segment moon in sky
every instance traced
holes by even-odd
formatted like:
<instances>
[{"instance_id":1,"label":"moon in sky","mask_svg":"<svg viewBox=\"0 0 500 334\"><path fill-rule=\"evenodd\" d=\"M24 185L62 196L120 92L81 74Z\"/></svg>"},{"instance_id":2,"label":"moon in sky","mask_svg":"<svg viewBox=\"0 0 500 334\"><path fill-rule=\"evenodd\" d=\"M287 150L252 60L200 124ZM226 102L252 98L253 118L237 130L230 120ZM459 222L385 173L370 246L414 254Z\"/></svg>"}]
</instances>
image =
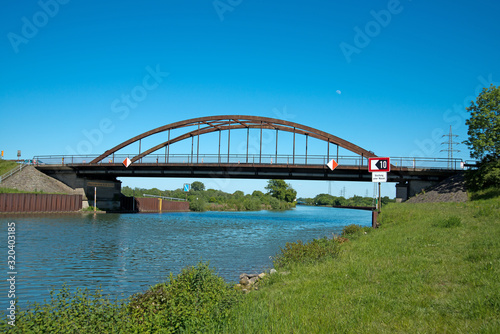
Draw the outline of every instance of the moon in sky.
<instances>
[{"instance_id":1,"label":"moon in sky","mask_svg":"<svg viewBox=\"0 0 500 334\"><path fill-rule=\"evenodd\" d=\"M341 91L340 90L336 90L336 93L340 95L341 93Z\"/></svg>"}]
</instances>

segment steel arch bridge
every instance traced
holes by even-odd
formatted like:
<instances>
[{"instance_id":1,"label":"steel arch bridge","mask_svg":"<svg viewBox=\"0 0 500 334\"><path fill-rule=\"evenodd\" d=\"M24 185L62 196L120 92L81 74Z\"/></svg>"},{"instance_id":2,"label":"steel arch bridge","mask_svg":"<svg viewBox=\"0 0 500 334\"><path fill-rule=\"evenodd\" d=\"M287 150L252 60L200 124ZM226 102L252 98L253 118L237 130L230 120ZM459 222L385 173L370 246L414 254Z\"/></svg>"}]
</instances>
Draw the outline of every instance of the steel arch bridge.
<instances>
[{"instance_id":1,"label":"steel arch bridge","mask_svg":"<svg viewBox=\"0 0 500 334\"><path fill-rule=\"evenodd\" d=\"M248 163L249 151L249 129L260 129L260 143L259 162L262 162L262 129L276 130L276 162L278 155L278 135L279 131L283 131L293 133L293 145L292 164L295 164L295 137L297 134L306 136L306 143L305 160L307 165L307 141L309 137L315 138L323 141L327 143L326 154L327 159L330 160L330 145L333 144L337 146L337 158L339 146L358 155L363 159L370 157L376 157L375 154L339 137L311 127L288 121L272 118L255 116L237 115L221 115L219 116L213 116L194 118L165 125L138 135L116 146L93 159L89 164L96 164L101 163L107 158L130 145L139 142L139 154L130 159L132 163L139 161L143 158L161 149L165 148L165 163L169 163L170 149L171 145L191 138L191 162L194 163L194 138L197 137L196 160L197 164L199 161L199 137L202 135L215 132L219 132L219 141L218 162L221 163L221 131L228 131L228 158L229 160L230 140L230 136L231 130L243 129L247 129L246 154L245 162ZM141 141L146 138L162 132L168 132L168 140L141 152ZM170 136L171 130L187 127L193 127L197 128L172 138Z\"/></svg>"},{"instance_id":2,"label":"steel arch bridge","mask_svg":"<svg viewBox=\"0 0 500 334\"><path fill-rule=\"evenodd\" d=\"M265 117L238 115L221 115L195 118L168 124L146 132L129 139L98 156L37 156L32 159L38 162L36 168L74 188L84 188L89 197L97 186L115 188L106 193L112 197L120 194L121 184L117 177L232 178L253 179L281 179L372 182L372 176L368 169L368 158L377 157L374 153L336 136L308 126L288 121ZM391 157L391 170L387 175L387 182L396 182L397 197L405 199L423 189L461 171L462 159L399 157ZM230 152L231 131L246 129L246 154L234 154ZM201 154L199 146L201 136L219 132L218 154ZM262 154L262 130L276 130L276 148L274 154ZM284 155L278 152L279 131L293 133L293 140L286 140L293 148L292 154ZM326 143L326 155L308 155L308 137L314 138ZM258 154L249 155L249 129L260 129L260 148ZM141 149L142 140L151 136L166 132L168 139L143 151ZM191 139L191 154L172 154L169 149L172 145ZM305 136L305 156L296 154L296 135ZM139 142L139 150L137 154L123 154L118 152ZM227 155L221 153L221 131L227 132ZM332 158L337 159L338 167L333 171L325 164ZM339 148L352 152L355 156L339 156ZM121 162L128 157L132 163L127 167ZM331 154L330 149L333 144L337 153ZM172 137L171 130L177 130ZM165 153L158 154L163 148ZM194 141L197 137L195 150Z\"/></svg>"}]
</instances>

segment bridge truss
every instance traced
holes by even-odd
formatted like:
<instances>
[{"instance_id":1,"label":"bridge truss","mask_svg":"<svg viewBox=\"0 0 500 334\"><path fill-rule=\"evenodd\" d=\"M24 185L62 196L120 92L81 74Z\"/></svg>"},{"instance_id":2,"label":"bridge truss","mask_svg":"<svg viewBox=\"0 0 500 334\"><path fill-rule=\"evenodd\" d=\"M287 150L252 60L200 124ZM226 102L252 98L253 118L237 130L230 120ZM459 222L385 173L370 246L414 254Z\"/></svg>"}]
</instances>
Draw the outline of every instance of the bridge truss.
<instances>
[{"instance_id":1,"label":"bridge truss","mask_svg":"<svg viewBox=\"0 0 500 334\"><path fill-rule=\"evenodd\" d=\"M257 161L261 163L263 158L262 147L262 130L267 129L276 131L275 163L280 155L278 151L279 132L283 131L293 133L293 151L290 163L295 165L296 151L296 135L303 135L306 139L304 161L307 165L308 153L308 138L311 137L324 141L326 145L326 155L328 160L331 156L330 145L336 145L336 156L338 157L339 147L343 148L356 154L363 159L377 155L352 143L323 131L297 123L266 117L235 115L222 115L196 118L173 123L145 132L122 143L105 152L92 160L90 164L104 163L106 159L114 161L113 155L130 145L139 142L139 153L131 158L131 162L134 163L164 148L164 158L158 162L170 163L170 147L174 144L182 141L191 139L191 153L188 161L192 163L200 163L202 158L199 150L200 136L215 132L219 132L217 163L222 163L224 154L221 150L221 141L222 131L227 131L227 163L229 163L230 151L231 130L246 129L246 154L240 159L240 163L255 163L255 155L250 158L249 149L249 137L250 129L260 129L260 150ZM165 131L168 137L167 141L158 144L144 151L141 151L141 141L146 138ZM173 138L169 135L172 130L190 127L196 128ZM196 149L194 146L196 136ZM155 154L159 158L160 154Z\"/></svg>"}]
</instances>

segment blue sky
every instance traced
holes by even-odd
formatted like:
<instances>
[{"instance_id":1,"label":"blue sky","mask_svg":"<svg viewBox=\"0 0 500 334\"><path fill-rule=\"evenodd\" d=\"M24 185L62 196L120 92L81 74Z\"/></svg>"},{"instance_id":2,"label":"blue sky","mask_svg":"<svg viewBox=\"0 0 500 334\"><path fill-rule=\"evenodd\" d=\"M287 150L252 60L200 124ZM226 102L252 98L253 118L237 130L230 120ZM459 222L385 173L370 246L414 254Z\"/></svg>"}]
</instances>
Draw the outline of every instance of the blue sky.
<instances>
[{"instance_id":1,"label":"blue sky","mask_svg":"<svg viewBox=\"0 0 500 334\"><path fill-rule=\"evenodd\" d=\"M98 1L43 0L5 3L0 14L0 100L1 122L0 148L8 159L15 159L19 149L24 159L39 155L81 153L98 154L133 136L162 125L195 117L225 114L244 114L281 118L324 130L383 156L447 157L441 144L451 124L458 141L466 140L465 109L485 85L500 84L500 27L497 20L500 9L499 1L311 1L307 2L285 1L214 0L204 1ZM256 189L263 190L266 181L203 180L208 186L231 192L240 189L248 193ZM123 179L123 185L175 189L190 179ZM336 196L345 185L347 196L372 194L374 185L334 182L331 193ZM326 182L290 181L302 197L329 191ZM385 184L382 195L394 196L394 184ZM469 159L468 149L461 144L456 156Z\"/></svg>"}]
</instances>

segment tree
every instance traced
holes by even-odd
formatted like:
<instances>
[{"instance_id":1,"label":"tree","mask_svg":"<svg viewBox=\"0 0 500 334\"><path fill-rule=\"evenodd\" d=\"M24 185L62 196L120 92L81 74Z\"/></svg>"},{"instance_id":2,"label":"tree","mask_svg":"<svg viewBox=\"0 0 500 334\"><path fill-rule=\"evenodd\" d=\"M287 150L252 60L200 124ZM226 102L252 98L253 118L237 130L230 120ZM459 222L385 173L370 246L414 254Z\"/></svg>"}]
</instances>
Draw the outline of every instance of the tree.
<instances>
[{"instance_id":1,"label":"tree","mask_svg":"<svg viewBox=\"0 0 500 334\"><path fill-rule=\"evenodd\" d=\"M201 191L205 190L205 186L202 182L198 181L196 181L191 184L191 189L194 191Z\"/></svg>"},{"instance_id":2,"label":"tree","mask_svg":"<svg viewBox=\"0 0 500 334\"><path fill-rule=\"evenodd\" d=\"M468 140L464 142L471 150L470 154L472 158L482 159L488 156L494 159L500 158L500 86L495 86L491 85L488 89L484 88L477 98L475 104L472 100L470 107L465 109L471 113L471 118L465 121L468 126Z\"/></svg>"},{"instance_id":3,"label":"tree","mask_svg":"<svg viewBox=\"0 0 500 334\"><path fill-rule=\"evenodd\" d=\"M262 198L264 195L264 193L258 190L254 190L256 191L253 191L252 195L253 197L257 197Z\"/></svg>"},{"instance_id":4,"label":"tree","mask_svg":"<svg viewBox=\"0 0 500 334\"><path fill-rule=\"evenodd\" d=\"M268 185L264 188L269 191L268 192L272 196L282 201L291 202L295 200L297 193L292 187L283 180L277 179L272 179L268 181Z\"/></svg>"},{"instance_id":5,"label":"tree","mask_svg":"<svg viewBox=\"0 0 500 334\"><path fill-rule=\"evenodd\" d=\"M238 190L234 192L233 195L236 198L240 198L244 197L244 193L242 191Z\"/></svg>"}]
</instances>

